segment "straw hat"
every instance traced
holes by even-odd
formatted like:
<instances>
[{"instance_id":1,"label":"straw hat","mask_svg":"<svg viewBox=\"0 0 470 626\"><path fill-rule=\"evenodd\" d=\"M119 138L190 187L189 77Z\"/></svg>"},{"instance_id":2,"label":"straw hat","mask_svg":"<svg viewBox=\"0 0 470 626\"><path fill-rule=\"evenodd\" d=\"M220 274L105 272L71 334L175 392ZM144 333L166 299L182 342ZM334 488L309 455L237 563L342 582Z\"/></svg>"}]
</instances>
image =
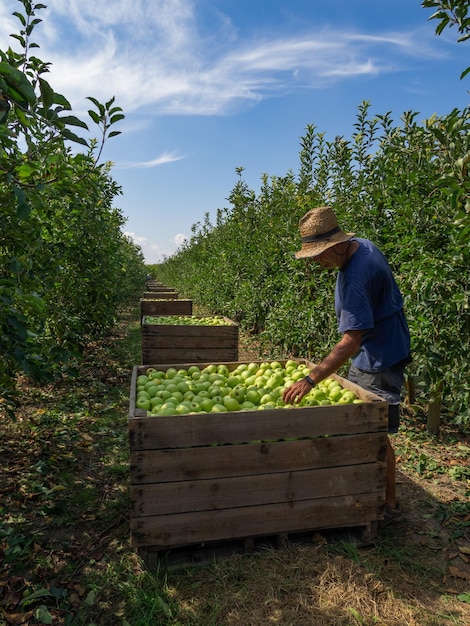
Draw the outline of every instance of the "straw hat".
<instances>
[{"instance_id":1,"label":"straw hat","mask_svg":"<svg viewBox=\"0 0 470 626\"><path fill-rule=\"evenodd\" d=\"M302 246L300 250L295 253L295 259L317 256L330 247L342 242L347 242L355 233L346 233L339 228L337 219L331 207L320 207L309 210L301 219L299 224Z\"/></svg>"}]
</instances>

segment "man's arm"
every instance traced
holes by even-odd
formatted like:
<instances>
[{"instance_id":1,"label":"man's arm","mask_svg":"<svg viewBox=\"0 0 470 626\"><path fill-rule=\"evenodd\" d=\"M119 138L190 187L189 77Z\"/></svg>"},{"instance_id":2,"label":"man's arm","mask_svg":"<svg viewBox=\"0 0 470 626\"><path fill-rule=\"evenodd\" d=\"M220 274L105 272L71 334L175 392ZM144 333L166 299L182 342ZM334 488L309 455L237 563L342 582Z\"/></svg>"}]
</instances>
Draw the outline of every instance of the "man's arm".
<instances>
[{"instance_id":1,"label":"man's arm","mask_svg":"<svg viewBox=\"0 0 470 626\"><path fill-rule=\"evenodd\" d=\"M310 371L309 377L317 384L335 372L349 359L357 353L361 344L362 330L353 330L351 331L346 331L341 339L324 359ZM307 380L302 379L284 390L283 397L284 402L291 404L298 402L313 388Z\"/></svg>"}]
</instances>

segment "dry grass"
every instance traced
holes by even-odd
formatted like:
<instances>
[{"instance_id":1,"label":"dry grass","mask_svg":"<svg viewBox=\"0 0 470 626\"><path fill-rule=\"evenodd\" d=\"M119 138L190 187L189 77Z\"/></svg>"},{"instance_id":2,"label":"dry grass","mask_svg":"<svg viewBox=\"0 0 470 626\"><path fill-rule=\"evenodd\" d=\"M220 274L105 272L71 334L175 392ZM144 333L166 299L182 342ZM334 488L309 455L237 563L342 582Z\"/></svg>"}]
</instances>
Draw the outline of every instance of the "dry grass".
<instances>
[{"instance_id":1,"label":"dry grass","mask_svg":"<svg viewBox=\"0 0 470 626\"><path fill-rule=\"evenodd\" d=\"M378 555L358 555L357 560L346 554L335 554L328 545L292 545L282 551L270 549L250 556L237 556L202 570L189 570L174 578L171 593L182 609L179 616L181 623L236 626L258 626L262 625L297 626L308 624L319 626L373 625L390 626L441 626L445 624L469 624L470 612L463 613L463 606L449 597L443 597L438 587L419 586L419 578L413 578L403 571L398 574L395 566L388 570L386 561L380 562Z\"/></svg>"}]
</instances>

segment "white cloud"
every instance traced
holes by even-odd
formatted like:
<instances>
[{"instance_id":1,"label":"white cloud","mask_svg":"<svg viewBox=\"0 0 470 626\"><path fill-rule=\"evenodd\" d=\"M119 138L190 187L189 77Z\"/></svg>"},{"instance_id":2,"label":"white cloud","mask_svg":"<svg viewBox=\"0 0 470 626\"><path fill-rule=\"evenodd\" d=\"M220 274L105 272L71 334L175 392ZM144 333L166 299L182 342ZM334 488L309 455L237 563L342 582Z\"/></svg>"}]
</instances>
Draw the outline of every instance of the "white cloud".
<instances>
[{"instance_id":1,"label":"white cloud","mask_svg":"<svg viewBox=\"0 0 470 626\"><path fill-rule=\"evenodd\" d=\"M156 167L168 163L174 162L182 159L186 157L184 157L172 152L166 152L155 158L149 161L141 162L119 162L114 165L115 169L146 169Z\"/></svg>"},{"instance_id":2,"label":"white cloud","mask_svg":"<svg viewBox=\"0 0 470 626\"><path fill-rule=\"evenodd\" d=\"M55 89L70 99L77 114L82 114L88 107L86 96L91 95L105 102L113 95L126 114L139 110L149 116L169 114L223 114L244 103L251 103L287 90L306 88L322 88L333 82L366 75L375 76L380 72L400 71L412 57L435 57L436 49L429 31L369 34L328 29L299 33L294 39L290 34L264 37L260 34L245 39L236 30L228 17L218 12L211 16L210 28L204 28L199 19L200 4L194 0L115 0L107 3L94 0L49 0L47 9L38 13L45 21L34 30L33 39L41 45L41 57L53 63L48 78ZM17 9L15 0L3 0L0 14ZM4 24L0 28L0 48L6 35Z\"/></svg>"},{"instance_id":3,"label":"white cloud","mask_svg":"<svg viewBox=\"0 0 470 626\"><path fill-rule=\"evenodd\" d=\"M132 232L125 232L124 234L132 240L135 244L141 248L146 264L152 264L162 262L163 258L171 256L176 250L187 238L184 234L176 234L173 239L167 242L163 245L159 243L153 242L144 237Z\"/></svg>"},{"instance_id":4,"label":"white cloud","mask_svg":"<svg viewBox=\"0 0 470 626\"><path fill-rule=\"evenodd\" d=\"M186 235L182 234L177 234L176 236L175 234L174 240L175 244L179 247L182 244L188 239Z\"/></svg>"}]
</instances>

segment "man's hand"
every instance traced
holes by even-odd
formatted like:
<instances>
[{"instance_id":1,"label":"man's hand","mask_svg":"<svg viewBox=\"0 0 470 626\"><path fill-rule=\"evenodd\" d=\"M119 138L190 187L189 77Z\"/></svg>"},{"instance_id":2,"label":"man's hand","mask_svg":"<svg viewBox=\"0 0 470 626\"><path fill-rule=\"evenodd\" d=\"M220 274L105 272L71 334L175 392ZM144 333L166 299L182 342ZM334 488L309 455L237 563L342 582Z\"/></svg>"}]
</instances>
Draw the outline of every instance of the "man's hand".
<instances>
[{"instance_id":1,"label":"man's hand","mask_svg":"<svg viewBox=\"0 0 470 626\"><path fill-rule=\"evenodd\" d=\"M282 398L286 404L292 404L299 403L304 396L313 388L305 379L301 379L288 387L284 390Z\"/></svg>"}]
</instances>

